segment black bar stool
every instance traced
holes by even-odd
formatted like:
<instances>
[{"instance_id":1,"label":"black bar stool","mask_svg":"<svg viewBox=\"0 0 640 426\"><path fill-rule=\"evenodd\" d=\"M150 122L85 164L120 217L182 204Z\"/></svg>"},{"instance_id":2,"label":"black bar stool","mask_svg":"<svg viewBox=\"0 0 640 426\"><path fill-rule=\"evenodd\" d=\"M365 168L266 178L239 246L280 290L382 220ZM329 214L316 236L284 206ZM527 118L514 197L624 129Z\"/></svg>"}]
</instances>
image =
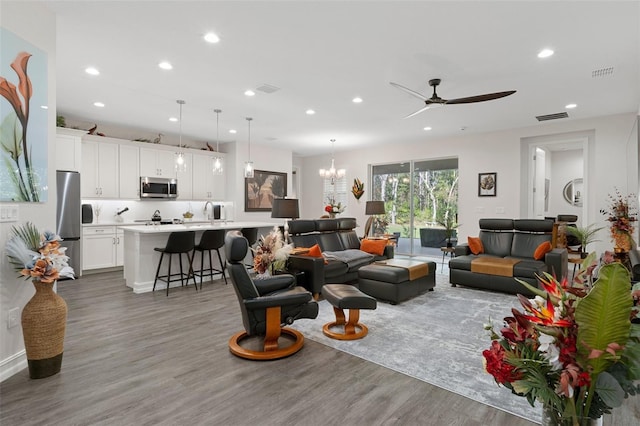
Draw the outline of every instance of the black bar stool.
<instances>
[{"instance_id":1,"label":"black bar stool","mask_svg":"<svg viewBox=\"0 0 640 426\"><path fill-rule=\"evenodd\" d=\"M205 275L209 275L213 281L213 274L221 274L226 284L227 284L227 278L225 274L226 262L224 264L219 250L224 246L224 240L226 231L222 229L217 230L205 230L202 235L198 244L194 248L194 258L195 256L195 252L200 252L201 261L199 271L194 271L194 275L197 275L201 280L200 288L202 288L202 282ZM212 262L212 250L216 251L219 261L220 269L214 268ZM205 270L203 267L205 255L204 251L208 251L209 263L209 268Z\"/></svg>"},{"instance_id":2,"label":"black bar stool","mask_svg":"<svg viewBox=\"0 0 640 426\"><path fill-rule=\"evenodd\" d=\"M194 249L195 243L195 231L185 231L181 232L174 232L170 233L165 248L154 248L154 250L160 252L161 254L154 282L153 290L155 290L156 284L158 280L166 282L167 286L166 293L168 297L170 283L180 280L183 287L184 285L184 279L186 276L187 284L190 276L192 278L197 291L197 286L191 265L192 261L191 253ZM178 254L180 263L180 274L171 274L172 254ZM169 259L167 275L159 275L162 262L165 253L169 253ZM183 273L182 256L183 252L187 254L189 268L187 274Z\"/></svg>"},{"instance_id":3,"label":"black bar stool","mask_svg":"<svg viewBox=\"0 0 640 426\"><path fill-rule=\"evenodd\" d=\"M247 239L249 248L248 248L251 253L252 259L256 256L255 255L252 249L257 242L258 228L241 228L240 233ZM246 264L247 269L253 269L254 266L252 261L252 264Z\"/></svg>"}]
</instances>

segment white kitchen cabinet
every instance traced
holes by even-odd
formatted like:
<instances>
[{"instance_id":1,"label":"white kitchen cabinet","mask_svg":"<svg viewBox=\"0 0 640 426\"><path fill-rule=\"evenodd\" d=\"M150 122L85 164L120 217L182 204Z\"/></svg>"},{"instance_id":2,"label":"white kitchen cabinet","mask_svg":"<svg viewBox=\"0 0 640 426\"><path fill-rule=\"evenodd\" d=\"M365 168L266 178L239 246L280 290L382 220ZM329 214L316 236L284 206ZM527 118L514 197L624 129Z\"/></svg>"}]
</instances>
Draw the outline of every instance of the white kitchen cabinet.
<instances>
[{"instance_id":1,"label":"white kitchen cabinet","mask_svg":"<svg viewBox=\"0 0 640 426\"><path fill-rule=\"evenodd\" d=\"M116 232L115 246L116 252L116 259L115 266L124 266L124 231L121 227L117 227Z\"/></svg>"},{"instance_id":2,"label":"white kitchen cabinet","mask_svg":"<svg viewBox=\"0 0 640 426\"><path fill-rule=\"evenodd\" d=\"M140 149L136 146L123 144L120 144L119 149L119 199L140 199L139 188L140 175L139 168L139 153Z\"/></svg>"},{"instance_id":3,"label":"white kitchen cabinet","mask_svg":"<svg viewBox=\"0 0 640 426\"><path fill-rule=\"evenodd\" d=\"M81 142L82 136L87 131L74 129L58 128L56 130L56 160L55 164L56 170L73 171L81 172Z\"/></svg>"},{"instance_id":4,"label":"white kitchen cabinet","mask_svg":"<svg viewBox=\"0 0 640 426\"><path fill-rule=\"evenodd\" d=\"M82 169L81 172L81 194L83 198L117 198L119 194L118 175L119 171L118 164L118 144L102 141L87 140L83 138L81 146Z\"/></svg>"},{"instance_id":5,"label":"white kitchen cabinet","mask_svg":"<svg viewBox=\"0 0 640 426\"><path fill-rule=\"evenodd\" d=\"M178 183L178 200L189 200L193 198L192 182L193 168L193 155L190 153L186 153L184 154L186 169L183 171L177 171L176 176Z\"/></svg>"},{"instance_id":6,"label":"white kitchen cabinet","mask_svg":"<svg viewBox=\"0 0 640 426\"><path fill-rule=\"evenodd\" d=\"M193 199L214 200L223 200L225 196L226 175L214 175L212 171L215 154L193 154Z\"/></svg>"},{"instance_id":7,"label":"white kitchen cabinet","mask_svg":"<svg viewBox=\"0 0 640 426\"><path fill-rule=\"evenodd\" d=\"M175 151L171 150L150 148L140 148L140 176L157 177L161 177L172 178L176 177L175 164Z\"/></svg>"},{"instance_id":8,"label":"white kitchen cabinet","mask_svg":"<svg viewBox=\"0 0 640 426\"><path fill-rule=\"evenodd\" d=\"M83 228L82 250L83 254L83 263L82 270L88 270L113 267L116 266L116 226L92 226Z\"/></svg>"}]
</instances>

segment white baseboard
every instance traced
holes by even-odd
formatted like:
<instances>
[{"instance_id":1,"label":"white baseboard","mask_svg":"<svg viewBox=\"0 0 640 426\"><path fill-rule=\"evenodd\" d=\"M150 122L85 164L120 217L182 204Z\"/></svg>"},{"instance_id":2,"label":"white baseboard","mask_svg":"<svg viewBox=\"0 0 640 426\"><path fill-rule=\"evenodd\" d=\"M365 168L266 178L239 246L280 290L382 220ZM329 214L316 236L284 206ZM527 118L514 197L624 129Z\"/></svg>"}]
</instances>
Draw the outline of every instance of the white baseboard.
<instances>
[{"instance_id":1,"label":"white baseboard","mask_svg":"<svg viewBox=\"0 0 640 426\"><path fill-rule=\"evenodd\" d=\"M24 349L19 352L1 361L0 362L0 382L5 380L14 375L20 371L28 367L26 355L26 351Z\"/></svg>"}]
</instances>

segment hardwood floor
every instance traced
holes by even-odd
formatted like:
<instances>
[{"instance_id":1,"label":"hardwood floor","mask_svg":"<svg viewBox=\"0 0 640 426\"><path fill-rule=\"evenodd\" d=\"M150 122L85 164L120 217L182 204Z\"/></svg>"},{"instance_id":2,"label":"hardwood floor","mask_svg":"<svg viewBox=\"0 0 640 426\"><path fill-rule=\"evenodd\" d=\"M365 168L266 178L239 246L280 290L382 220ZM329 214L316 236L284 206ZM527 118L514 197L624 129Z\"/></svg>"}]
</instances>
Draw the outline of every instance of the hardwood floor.
<instances>
[{"instance_id":1,"label":"hardwood floor","mask_svg":"<svg viewBox=\"0 0 640 426\"><path fill-rule=\"evenodd\" d=\"M62 372L47 379L30 380L26 369L0 384L0 421L2 425L200 425L292 425L296 424L315 425L529 425L533 423L307 339L304 348L297 354L283 360L260 362L244 360L231 355L226 344L230 336L242 328L238 305L232 286L220 281L205 283L202 292L191 286L171 290L168 298L163 291L135 295L125 286L120 272L110 272L59 283L59 293L67 301L69 312Z\"/></svg>"}]
</instances>

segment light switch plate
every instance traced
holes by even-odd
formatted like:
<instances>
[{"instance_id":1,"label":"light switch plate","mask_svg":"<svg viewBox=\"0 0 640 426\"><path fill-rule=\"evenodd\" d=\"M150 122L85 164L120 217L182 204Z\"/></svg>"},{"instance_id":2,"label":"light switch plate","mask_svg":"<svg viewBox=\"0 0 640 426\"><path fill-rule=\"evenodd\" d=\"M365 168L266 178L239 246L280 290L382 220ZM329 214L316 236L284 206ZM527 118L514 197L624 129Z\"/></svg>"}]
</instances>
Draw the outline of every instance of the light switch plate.
<instances>
[{"instance_id":1,"label":"light switch plate","mask_svg":"<svg viewBox=\"0 0 640 426\"><path fill-rule=\"evenodd\" d=\"M0 222L17 222L19 214L19 206L16 204L2 204L0 207Z\"/></svg>"}]
</instances>

